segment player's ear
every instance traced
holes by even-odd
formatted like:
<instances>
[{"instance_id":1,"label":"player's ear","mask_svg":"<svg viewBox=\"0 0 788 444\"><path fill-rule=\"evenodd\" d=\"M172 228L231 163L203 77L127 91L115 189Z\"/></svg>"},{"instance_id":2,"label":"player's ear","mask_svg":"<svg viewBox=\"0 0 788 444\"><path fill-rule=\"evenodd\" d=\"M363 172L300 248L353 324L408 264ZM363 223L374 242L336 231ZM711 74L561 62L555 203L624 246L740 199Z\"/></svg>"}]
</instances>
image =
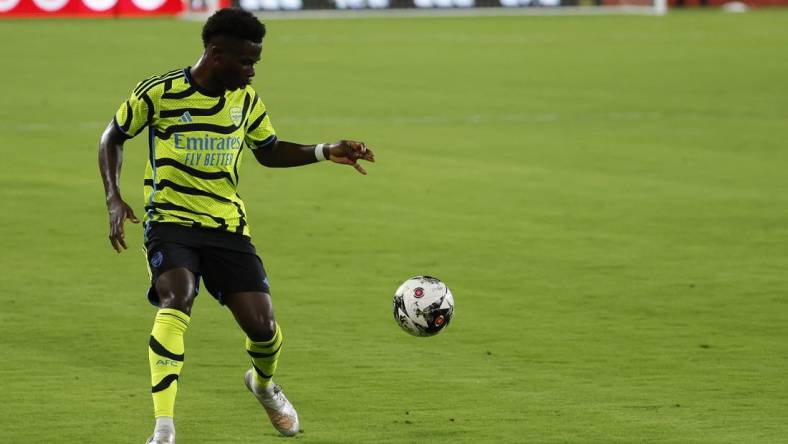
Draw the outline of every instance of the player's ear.
<instances>
[{"instance_id":1,"label":"player's ear","mask_svg":"<svg viewBox=\"0 0 788 444\"><path fill-rule=\"evenodd\" d=\"M219 63L223 55L223 51L220 45L212 43L207 46L206 51L207 59L213 63Z\"/></svg>"}]
</instances>

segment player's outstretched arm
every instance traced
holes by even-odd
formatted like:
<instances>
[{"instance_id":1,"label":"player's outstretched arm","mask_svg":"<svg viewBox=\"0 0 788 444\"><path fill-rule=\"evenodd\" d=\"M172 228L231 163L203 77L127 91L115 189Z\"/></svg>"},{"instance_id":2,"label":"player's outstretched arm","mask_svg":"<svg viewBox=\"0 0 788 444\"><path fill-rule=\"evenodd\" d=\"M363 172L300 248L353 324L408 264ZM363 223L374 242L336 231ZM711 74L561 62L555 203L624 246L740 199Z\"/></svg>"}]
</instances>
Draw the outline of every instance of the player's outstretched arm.
<instances>
[{"instance_id":1,"label":"player's outstretched arm","mask_svg":"<svg viewBox=\"0 0 788 444\"><path fill-rule=\"evenodd\" d=\"M124 135L115 127L114 122L110 122L102 135L99 146L99 167L105 190L106 200L109 216L109 239L113 247L118 253L127 248L124 235L124 223L127 218L134 223L139 223L139 219L134 214L132 208L121 198L119 187L119 181L122 162L123 146L125 139Z\"/></svg>"},{"instance_id":2,"label":"player's outstretched arm","mask_svg":"<svg viewBox=\"0 0 788 444\"><path fill-rule=\"evenodd\" d=\"M342 140L338 142L318 145L303 145L291 142L277 141L272 146L259 148L253 151L260 164L270 167L289 167L305 165L327 159L337 163L350 165L363 174L367 174L364 168L356 162L361 159L371 162L375 161L374 153L362 142L347 140Z\"/></svg>"}]
</instances>

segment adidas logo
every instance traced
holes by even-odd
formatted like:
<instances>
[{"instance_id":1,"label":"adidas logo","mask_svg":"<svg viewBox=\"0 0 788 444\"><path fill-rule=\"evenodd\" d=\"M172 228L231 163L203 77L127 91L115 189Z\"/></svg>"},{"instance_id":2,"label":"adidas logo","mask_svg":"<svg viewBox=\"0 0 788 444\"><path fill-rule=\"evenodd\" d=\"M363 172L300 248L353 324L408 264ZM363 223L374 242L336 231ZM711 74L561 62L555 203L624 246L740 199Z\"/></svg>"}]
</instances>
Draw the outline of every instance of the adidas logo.
<instances>
[{"instance_id":1,"label":"adidas logo","mask_svg":"<svg viewBox=\"0 0 788 444\"><path fill-rule=\"evenodd\" d=\"M179 119L179 121L186 123L190 123L193 121L192 117L188 111L185 111Z\"/></svg>"}]
</instances>

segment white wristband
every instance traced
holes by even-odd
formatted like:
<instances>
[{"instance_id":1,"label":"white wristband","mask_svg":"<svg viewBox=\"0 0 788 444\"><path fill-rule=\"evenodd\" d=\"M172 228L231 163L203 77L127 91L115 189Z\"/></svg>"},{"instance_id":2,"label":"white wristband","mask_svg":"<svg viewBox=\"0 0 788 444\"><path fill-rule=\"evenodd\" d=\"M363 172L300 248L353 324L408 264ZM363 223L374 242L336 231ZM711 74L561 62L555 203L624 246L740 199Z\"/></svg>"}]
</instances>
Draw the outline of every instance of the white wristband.
<instances>
[{"instance_id":1,"label":"white wristband","mask_svg":"<svg viewBox=\"0 0 788 444\"><path fill-rule=\"evenodd\" d=\"M325 144L321 143L315 146L315 156L317 160L318 161L322 161L326 160L323 149Z\"/></svg>"}]
</instances>

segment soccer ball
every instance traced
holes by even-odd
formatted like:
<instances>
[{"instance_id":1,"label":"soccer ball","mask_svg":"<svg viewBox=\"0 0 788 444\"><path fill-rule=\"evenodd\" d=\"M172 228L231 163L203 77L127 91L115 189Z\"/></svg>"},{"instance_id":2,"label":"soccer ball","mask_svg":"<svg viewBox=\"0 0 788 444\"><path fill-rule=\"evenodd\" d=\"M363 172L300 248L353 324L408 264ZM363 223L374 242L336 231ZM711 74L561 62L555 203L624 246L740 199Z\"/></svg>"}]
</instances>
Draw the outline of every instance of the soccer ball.
<instances>
[{"instance_id":1,"label":"soccer ball","mask_svg":"<svg viewBox=\"0 0 788 444\"><path fill-rule=\"evenodd\" d=\"M396 290L393 300L393 309L394 319L405 332L415 336L432 336L437 334L447 327L452 318L454 309L454 301L451 291L441 280L428 276L417 276L407 280Z\"/></svg>"}]
</instances>

